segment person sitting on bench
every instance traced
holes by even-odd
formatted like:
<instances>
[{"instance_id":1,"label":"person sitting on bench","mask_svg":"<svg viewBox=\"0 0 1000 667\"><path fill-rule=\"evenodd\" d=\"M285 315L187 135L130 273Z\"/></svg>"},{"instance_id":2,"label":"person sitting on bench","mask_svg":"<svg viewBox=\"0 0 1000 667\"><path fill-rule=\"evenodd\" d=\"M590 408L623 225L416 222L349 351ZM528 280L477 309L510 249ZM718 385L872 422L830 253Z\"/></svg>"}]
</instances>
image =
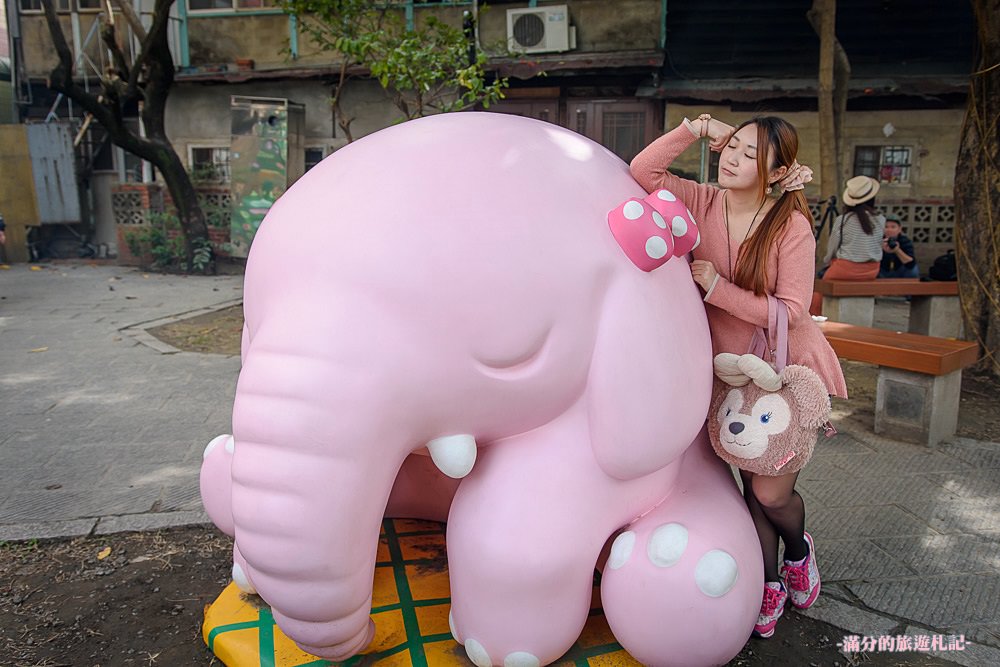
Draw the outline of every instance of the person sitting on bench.
<instances>
[{"instance_id":1,"label":"person sitting on bench","mask_svg":"<svg viewBox=\"0 0 1000 667\"><path fill-rule=\"evenodd\" d=\"M828 248L818 277L830 280L863 281L874 280L878 275L883 254L885 217L875 211L875 198L880 188L879 181L864 175L858 175L848 180L842 198L845 204L845 212L834 221L828 242ZM814 292L809 311L812 315L822 315L822 297L818 292Z\"/></svg>"},{"instance_id":2,"label":"person sitting on bench","mask_svg":"<svg viewBox=\"0 0 1000 667\"><path fill-rule=\"evenodd\" d=\"M878 278L919 278L919 269L914 256L914 249L912 241L902 233L901 223L894 219L886 219L884 237L882 245L883 255L881 261Z\"/></svg>"}]
</instances>

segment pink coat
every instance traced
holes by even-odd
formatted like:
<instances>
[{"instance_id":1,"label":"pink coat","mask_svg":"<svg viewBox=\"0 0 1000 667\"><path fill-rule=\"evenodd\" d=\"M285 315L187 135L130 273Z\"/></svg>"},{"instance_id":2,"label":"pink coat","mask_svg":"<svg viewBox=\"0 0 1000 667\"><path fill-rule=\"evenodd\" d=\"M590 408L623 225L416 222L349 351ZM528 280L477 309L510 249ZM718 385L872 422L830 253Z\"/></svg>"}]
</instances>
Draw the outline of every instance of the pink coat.
<instances>
[{"instance_id":1,"label":"pink coat","mask_svg":"<svg viewBox=\"0 0 1000 667\"><path fill-rule=\"evenodd\" d=\"M767 327L767 297L759 296L730 282L729 256L735 264L740 243L729 237L725 223L723 189L681 178L668 172L667 167L697 139L687 128L679 126L650 144L632 161L631 170L635 179L649 192L663 187L672 191L685 201L698 224L702 239L700 244L693 252L694 258L713 262L720 278L705 299L707 314L712 336L714 354L725 352L740 354L747 352L755 326ZM808 312L812 295L815 266L815 242L809 221L802 214L795 212L785 231L769 254L767 271L768 291L787 305L789 317L789 362L810 367L822 378L831 395L847 398L847 389L839 360Z\"/></svg>"}]
</instances>

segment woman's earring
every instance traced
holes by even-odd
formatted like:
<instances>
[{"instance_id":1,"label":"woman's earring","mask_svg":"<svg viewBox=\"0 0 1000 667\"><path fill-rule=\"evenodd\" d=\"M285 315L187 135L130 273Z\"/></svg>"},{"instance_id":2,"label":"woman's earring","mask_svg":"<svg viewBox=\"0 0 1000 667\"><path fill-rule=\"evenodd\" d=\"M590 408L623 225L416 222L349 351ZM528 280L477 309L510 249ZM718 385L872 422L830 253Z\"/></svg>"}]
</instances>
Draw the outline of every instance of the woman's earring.
<instances>
[{"instance_id":1,"label":"woman's earring","mask_svg":"<svg viewBox=\"0 0 1000 667\"><path fill-rule=\"evenodd\" d=\"M771 194L773 189L772 186L768 185L766 189L766 194L770 195Z\"/></svg>"}]
</instances>

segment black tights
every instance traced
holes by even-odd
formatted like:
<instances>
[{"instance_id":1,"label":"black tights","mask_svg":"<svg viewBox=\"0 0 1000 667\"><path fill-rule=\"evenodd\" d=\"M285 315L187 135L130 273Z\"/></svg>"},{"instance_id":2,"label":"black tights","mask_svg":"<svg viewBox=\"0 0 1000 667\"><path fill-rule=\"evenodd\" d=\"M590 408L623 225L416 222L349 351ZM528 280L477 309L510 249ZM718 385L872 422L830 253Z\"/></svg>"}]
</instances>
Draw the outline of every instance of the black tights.
<instances>
[{"instance_id":1,"label":"black tights","mask_svg":"<svg viewBox=\"0 0 1000 667\"><path fill-rule=\"evenodd\" d=\"M793 561L802 560L808 553L804 538L805 514L803 499L794 489L798 473L774 477L761 477L740 469L740 474L743 484L745 501L750 511L761 545L764 563L765 581L780 582L778 571L778 537L783 540L785 547L784 559ZM761 488L754 489L755 478Z\"/></svg>"}]
</instances>

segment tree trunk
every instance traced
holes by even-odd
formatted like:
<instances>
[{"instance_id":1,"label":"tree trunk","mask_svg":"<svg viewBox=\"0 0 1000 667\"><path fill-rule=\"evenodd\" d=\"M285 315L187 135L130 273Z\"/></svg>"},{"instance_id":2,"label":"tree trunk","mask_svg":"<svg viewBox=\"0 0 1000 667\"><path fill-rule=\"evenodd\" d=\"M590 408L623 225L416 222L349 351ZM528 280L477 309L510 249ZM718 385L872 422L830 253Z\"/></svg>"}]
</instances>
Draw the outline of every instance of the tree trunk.
<instances>
[{"instance_id":1,"label":"tree trunk","mask_svg":"<svg viewBox=\"0 0 1000 667\"><path fill-rule=\"evenodd\" d=\"M984 356L977 368L1000 376L1000 0L972 0L977 26L980 51L976 67L971 77L967 110L962 130L954 184L956 248L959 285L967 336L981 345Z\"/></svg>"},{"instance_id":2,"label":"tree trunk","mask_svg":"<svg viewBox=\"0 0 1000 667\"><path fill-rule=\"evenodd\" d=\"M167 142L161 146L161 158L159 163L155 163L161 174L173 200L180 225L184 233L186 257L189 271L199 271L205 273L214 273L214 254L211 248L206 219L190 176L185 166L171 144Z\"/></svg>"},{"instance_id":3,"label":"tree trunk","mask_svg":"<svg viewBox=\"0 0 1000 667\"><path fill-rule=\"evenodd\" d=\"M820 154L820 180L821 198L825 204L824 214L831 201L831 197L836 197L840 191L840 158L842 150L850 67L848 57L835 35L836 13L836 0L813 0L812 8L807 12L807 17L820 39L820 56L818 82L818 95ZM823 227L817 243L817 261L825 255L830 229Z\"/></svg>"},{"instance_id":4,"label":"tree trunk","mask_svg":"<svg viewBox=\"0 0 1000 667\"><path fill-rule=\"evenodd\" d=\"M162 175L177 209L178 217L185 241L186 269L192 272L196 267L196 252L200 270L207 273L214 272L215 267L204 214L187 170L169 140L165 130L165 113L167 98L174 79L175 70L167 39L170 8L175 0L156 0L151 24L142 41L139 53L131 64L119 48L117 31L121 24L108 20L102 28L102 38L111 54L116 67L101 78L102 94L98 95L88 92L75 82L73 58L51 0L41 0L49 31L58 60L49 77L49 87L76 102L106 129L113 143L153 164ZM147 137L141 136L125 125L124 108L134 102L138 102Z\"/></svg>"},{"instance_id":5,"label":"tree trunk","mask_svg":"<svg viewBox=\"0 0 1000 667\"><path fill-rule=\"evenodd\" d=\"M349 78L348 71L349 60L344 54L341 64L338 83L336 85L334 94L331 100L331 104L333 108L337 124L343 131L348 143L352 143L354 139L351 131L350 126L354 119L353 117L349 116L343 108L342 101L342 92Z\"/></svg>"}]
</instances>

